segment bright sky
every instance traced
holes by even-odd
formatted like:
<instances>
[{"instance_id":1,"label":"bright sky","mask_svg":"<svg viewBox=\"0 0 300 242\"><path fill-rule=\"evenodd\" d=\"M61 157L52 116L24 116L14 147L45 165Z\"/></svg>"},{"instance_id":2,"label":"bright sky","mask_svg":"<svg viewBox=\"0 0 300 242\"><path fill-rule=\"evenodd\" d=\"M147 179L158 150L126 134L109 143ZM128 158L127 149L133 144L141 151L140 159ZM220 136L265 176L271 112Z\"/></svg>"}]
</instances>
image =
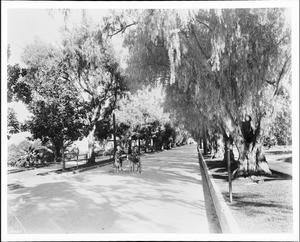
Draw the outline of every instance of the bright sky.
<instances>
[{"instance_id":1,"label":"bright sky","mask_svg":"<svg viewBox=\"0 0 300 242\"><path fill-rule=\"evenodd\" d=\"M64 16L56 10L52 16L47 9L8 9L7 14L7 43L11 45L11 56L9 62L10 64L18 63L22 65L21 58L22 53L25 47L29 44L33 43L35 36L39 38L43 41L53 44L60 43L61 38L60 29L64 23ZM88 9L87 12L87 16L91 17L95 23L101 23L103 16L109 14L109 10L100 9L96 10ZM69 25L80 23L81 19L82 11L79 9L73 9L68 20Z\"/></svg>"},{"instance_id":2,"label":"bright sky","mask_svg":"<svg viewBox=\"0 0 300 242\"><path fill-rule=\"evenodd\" d=\"M8 27L7 43L11 45L11 56L9 61L11 64L16 63L21 63L20 57L22 53L25 46L32 43L35 36L39 36L42 40L53 43L58 40L58 34L60 18L51 18L48 13L44 10L13 9L8 9L8 19L7 23Z\"/></svg>"}]
</instances>

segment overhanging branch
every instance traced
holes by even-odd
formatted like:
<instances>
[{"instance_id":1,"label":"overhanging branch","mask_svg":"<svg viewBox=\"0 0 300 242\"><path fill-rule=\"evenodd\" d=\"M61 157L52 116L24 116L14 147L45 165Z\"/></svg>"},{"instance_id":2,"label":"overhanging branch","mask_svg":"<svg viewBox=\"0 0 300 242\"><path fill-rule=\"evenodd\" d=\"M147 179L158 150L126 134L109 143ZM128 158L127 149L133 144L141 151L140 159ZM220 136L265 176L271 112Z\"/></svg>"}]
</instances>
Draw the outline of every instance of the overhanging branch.
<instances>
[{"instance_id":1,"label":"overhanging branch","mask_svg":"<svg viewBox=\"0 0 300 242\"><path fill-rule=\"evenodd\" d=\"M206 59L207 60L209 60L209 57L204 51L200 44L195 32L193 24L191 26L192 32L194 37L201 52L204 56Z\"/></svg>"},{"instance_id":2,"label":"overhanging branch","mask_svg":"<svg viewBox=\"0 0 300 242\"><path fill-rule=\"evenodd\" d=\"M137 22L132 22L134 23L129 24L125 26L124 27L121 23L121 28L116 31L113 33L108 35L109 38L110 36L110 38L114 36L115 35L116 35L121 32L124 33L126 29L132 26L137 24Z\"/></svg>"},{"instance_id":3,"label":"overhanging branch","mask_svg":"<svg viewBox=\"0 0 300 242\"><path fill-rule=\"evenodd\" d=\"M276 83L276 87L275 89L274 96L276 96L278 94L280 81L282 80L285 74L288 70L291 57L290 55L286 60L281 70L280 71L280 72L277 79L274 84Z\"/></svg>"},{"instance_id":4,"label":"overhanging branch","mask_svg":"<svg viewBox=\"0 0 300 242\"><path fill-rule=\"evenodd\" d=\"M197 19L195 20L200 24L204 25L206 27L212 32L213 32L210 26L207 24Z\"/></svg>"}]
</instances>

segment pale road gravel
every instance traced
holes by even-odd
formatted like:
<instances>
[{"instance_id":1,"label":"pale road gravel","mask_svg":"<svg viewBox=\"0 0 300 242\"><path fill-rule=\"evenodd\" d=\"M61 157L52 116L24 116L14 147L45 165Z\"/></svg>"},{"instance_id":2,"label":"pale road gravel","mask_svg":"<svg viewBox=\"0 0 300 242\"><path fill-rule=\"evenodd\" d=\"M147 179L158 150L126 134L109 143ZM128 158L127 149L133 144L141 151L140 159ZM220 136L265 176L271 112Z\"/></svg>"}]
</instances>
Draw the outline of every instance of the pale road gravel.
<instances>
[{"instance_id":1,"label":"pale road gravel","mask_svg":"<svg viewBox=\"0 0 300 242\"><path fill-rule=\"evenodd\" d=\"M83 233L190 233L209 234L209 228L204 199L202 180L197 157L196 145L188 145L171 150L147 155L142 157L142 173L129 173L129 163L124 162L125 170L121 173L113 173L112 164L102 167L76 174L53 174L42 176L35 174L43 172L43 168L25 172L16 173L8 175L8 184L13 184L12 189L8 189L8 207L20 223L9 221L14 219L9 216L8 233L22 233L22 227L28 233L36 234Z\"/></svg>"}]
</instances>

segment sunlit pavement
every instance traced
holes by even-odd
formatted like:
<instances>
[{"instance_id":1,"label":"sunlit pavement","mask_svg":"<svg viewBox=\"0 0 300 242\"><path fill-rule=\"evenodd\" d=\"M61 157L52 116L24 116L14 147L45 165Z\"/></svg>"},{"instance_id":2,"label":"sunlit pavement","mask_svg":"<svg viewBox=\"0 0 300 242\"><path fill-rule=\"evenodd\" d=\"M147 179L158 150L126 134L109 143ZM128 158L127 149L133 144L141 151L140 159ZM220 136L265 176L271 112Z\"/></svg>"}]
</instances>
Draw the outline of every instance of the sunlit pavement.
<instances>
[{"instance_id":1,"label":"sunlit pavement","mask_svg":"<svg viewBox=\"0 0 300 242\"><path fill-rule=\"evenodd\" d=\"M31 171L8 175L8 183L14 183L18 185L8 191L8 208L20 222L9 222L9 231L14 232L14 228L18 232L17 226L26 233L163 233L209 233L203 193L202 180L199 168L196 150L196 145L189 145L142 157L142 173L129 173L129 164L124 162L124 172L115 174L111 165L106 166L73 175L59 174L40 176L36 175Z\"/></svg>"}]
</instances>

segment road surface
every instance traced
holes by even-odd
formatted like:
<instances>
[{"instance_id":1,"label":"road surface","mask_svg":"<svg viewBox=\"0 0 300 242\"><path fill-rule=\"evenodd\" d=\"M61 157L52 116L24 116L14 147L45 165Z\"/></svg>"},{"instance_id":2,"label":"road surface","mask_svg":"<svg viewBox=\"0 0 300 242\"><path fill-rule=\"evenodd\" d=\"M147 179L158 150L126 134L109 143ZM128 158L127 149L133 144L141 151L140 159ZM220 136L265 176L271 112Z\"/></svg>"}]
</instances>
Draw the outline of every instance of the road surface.
<instances>
[{"instance_id":1,"label":"road surface","mask_svg":"<svg viewBox=\"0 0 300 242\"><path fill-rule=\"evenodd\" d=\"M8 233L52 234L65 233L191 233L206 234L210 232L206 210L201 175L196 150L196 145L188 145L163 152L146 155L142 157L142 173L129 173L129 165L125 160L123 173L114 173L111 165L102 167L76 174L51 174L43 176L36 175L36 170L17 173L8 175Z\"/></svg>"}]
</instances>

